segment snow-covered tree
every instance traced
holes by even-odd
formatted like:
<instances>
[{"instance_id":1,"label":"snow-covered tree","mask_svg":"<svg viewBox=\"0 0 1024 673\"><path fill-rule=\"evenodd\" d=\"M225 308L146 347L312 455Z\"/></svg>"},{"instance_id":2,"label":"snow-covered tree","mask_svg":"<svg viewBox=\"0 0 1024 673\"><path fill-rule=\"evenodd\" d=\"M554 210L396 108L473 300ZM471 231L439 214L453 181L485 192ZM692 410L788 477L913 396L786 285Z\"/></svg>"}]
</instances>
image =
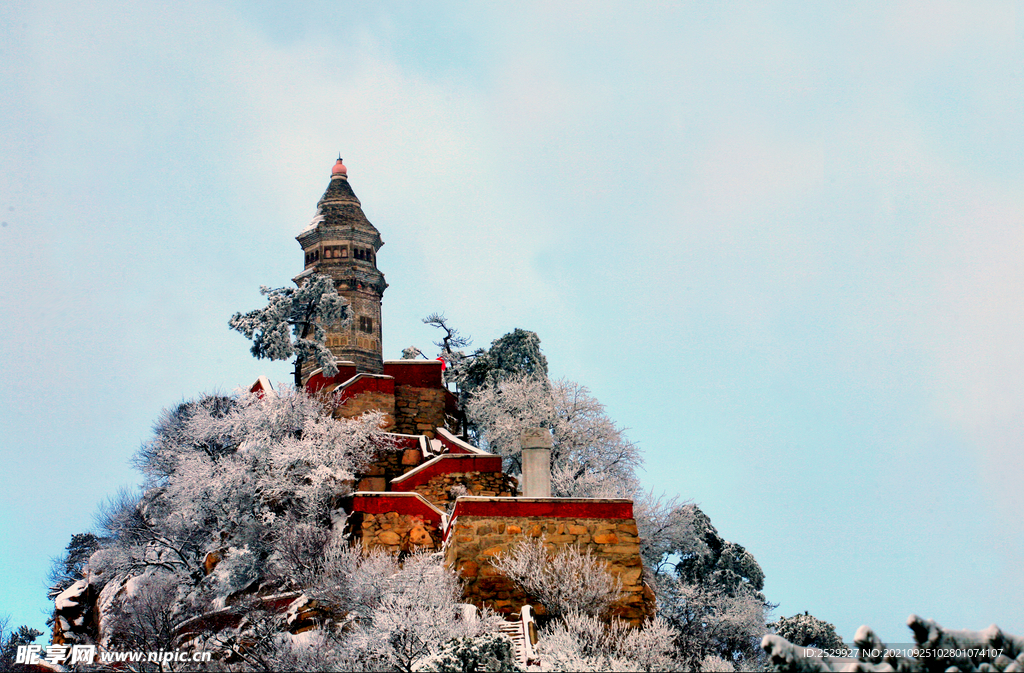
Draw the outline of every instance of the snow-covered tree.
<instances>
[{"instance_id":1,"label":"snow-covered tree","mask_svg":"<svg viewBox=\"0 0 1024 673\"><path fill-rule=\"evenodd\" d=\"M542 629L538 648L547 671L663 671L680 670L683 661L676 648L676 634L666 621L659 617L636 628L618 619L607 620L607 610L620 596L621 583L609 570L608 564L576 546L566 546L551 550L543 538L529 538L494 556L491 562L494 568L544 605L550 618Z\"/></svg>"},{"instance_id":2,"label":"snow-covered tree","mask_svg":"<svg viewBox=\"0 0 1024 673\"><path fill-rule=\"evenodd\" d=\"M260 292L269 299L266 307L245 313L235 313L229 321L229 326L254 342L250 350L257 359L286 360L295 356L295 386L301 386L301 373L303 362L314 360L328 377L337 374L336 360L325 344L327 327L334 325L343 328L351 319L347 301L337 293L334 282L330 277L320 274L312 274L297 288L271 288L261 285Z\"/></svg>"},{"instance_id":3,"label":"snow-covered tree","mask_svg":"<svg viewBox=\"0 0 1024 673\"><path fill-rule=\"evenodd\" d=\"M720 536L708 517L694 504L673 499L657 498L648 495L638 498L634 512L642 541L641 548L648 580L656 590L659 614L674 630L677 647L691 669L720 666L719 659L730 665L753 666L762 655L758 643L767 631L766 618L773 607L762 594L764 575L755 558L740 545L725 540Z\"/></svg>"},{"instance_id":4,"label":"snow-covered tree","mask_svg":"<svg viewBox=\"0 0 1024 673\"><path fill-rule=\"evenodd\" d=\"M778 635L793 644L804 647L835 650L844 648L843 641L836 632L834 625L819 619L807 612L791 617L782 617L767 625Z\"/></svg>"},{"instance_id":5,"label":"snow-covered tree","mask_svg":"<svg viewBox=\"0 0 1024 673\"><path fill-rule=\"evenodd\" d=\"M523 590L544 604L550 615L560 615L572 612L597 616L601 615L620 597L621 581L609 572L607 563L595 557L589 549L583 550L574 545L561 547L552 552L543 538L525 538L507 550L492 557L491 564L500 574L511 580Z\"/></svg>"},{"instance_id":6,"label":"snow-covered tree","mask_svg":"<svg viewBox=\"0 0 1024 673\"><path fill-rule=\"evenodd\" d=\"M427 358L420 349L414 346L411 346L403 349L401 359L406 360L412 360L416 359L420 357Z\"/></svg>"},{"instance_id":7,"label":"snow-covered tree","mask_svg":"<svg viewBox=\"0 0 1024 673\"><path fill-rule=\"evenodd\" d=\"M556 496L579 497L631 497L640 487L635 472L643 464L639 450L607 415L602 405L580 384L566 380L551 382L541 376L519 374L487 384L472 394L467 410L469 418L478 430L481 445L505 458L510 470L519 468L519 435L524 428L537 427L550 429L553 437L552 460L552 493Z\"/></svg>"},{"instance_id":8,"label":"snow-covered tree","mask_svg":"<svg viewBox=\"0 0 1024 673\"><path fill-rule=\"evenodd\" d=\"M417 673L473 673L477 671L485 671L497 673L511 673L523 670L515 659L511 640L502 633L485 633L475 637L463 637L451 639L442 645L437 652L421 660L416 667Z\"/></svg>"},{"instance_id":9,"label":"snow-covered tree","mask_svg":"<svg viewBox=\"0 0 1024 673\"><path fill-rule=\"evenodd\" d=\"M698 508L691 501L682 501L677 497L656 496L647 492L639 492L634 498L634 515L639 531L641 556L646 570L650 576L657 576L671 570L674 563L683 557L696 553L703 548L704 543L695 533L694 521Z\"/></svg>"},{"instance_id":10,"label":"snow-covered tree","mask_svg":"<svg viewBox=\"0 0 1024 673\"><path fill-rule=\"evenodd\" d=\"M109 634L103 645L111 649L125 651L166 651L174 649L177 624L186 616L178 602L179 587L188 583L188 578L162 571L150 571L125 581L119 600L110 602L104 621L105 631ZM175 670L174 665L146 662L128 663L128 670L150 671Z\"/></svg>"},{"instance_id":11,"label":"snow-covered tree","mask_svg":"<svg viewBox=\"0 0 1024 673\"><path fill-rule=\"evenodd\" d=\"M101 535L95 539L99 545L80 572L101 596L101 618L105 641L143 637L160 640L170 624L234 602L260 584L284 590L319 586L330 560L327 556L345 521L339 500L351 491L356 473L380 451L390 450L390 439L380 428L381 415L370 413L356 419L333 419L330 406L299 391L284 390L275 395L205 396L165 412L156 424L154 438L142 446L134 461L146 478L144 493L121 492L104 507L98 519ZM142 614L153 624L145 627L132 621ZM158 629L157 616L165 619Z\"/></svg>"},{"instance_id":12,"label":"snow-covered tree","mask_svg":"<svg viewBox=\"0 0 1024 673\"><path fill-rule=\"evenodd\" d=\"M471 396L485 387L492 386L513 378L530 377L546 380L548 371L547 361L540 348L540 339L535 332L516 328L511 332L493 341L489 349L479 349L465 359L457 369L457 383L464 394Z\"/></svg>"},{"instance_id":13,"label":"snow-covered tree","mask_svg":"<svg viewBox=\"0 0 1024 673\"><path fill-rule=\"evenodd\" d=\"M146 477L146 493L136 499L122 498L102 520L106 533L114 542L93 559L116 571L137 572L152 565L192 575L197 581L204 576L203 561L208 554L256 559L256 575L263 572L271 545L299 519L328 525L341 497L350 492L356 471L390 443L380 427L380 415L371 413L350 421L331 418L328 407L300 392L285 390L271 397L245 394L235 398L208 396L165 412L157 424L155 438L140 449L135 462Z\"/></svg>"},{"instance_id":14,"label":"snow-covered tree","mask_svg":"<svg viewBox=\"0 0 1024 673\"><path fill-rule=\"evenodd\" d=\"M488 349L480 348L468 354L463 350L471 344L471 338L461 334L457 328L451 326L443 313L432 313L422 321L443 331L445 336L433 343L440 349L438 356L446 362L445 382L457 384L460 401L463 405L481 388L515 377L528 376L546 380L548 368L547 361L540 348L540 339L535 332L518 328L493 341ZM417 347L408 347L403 352L403 358L416 357L423 354Z\"/></svg>"},{"instance_id":15,"label":"snow-covered tree","mask_svg":"<svg viewBox=\"0 0 1024 673\"><path fill-rule=\"evenodd\" d=\"M538 643L538 650L546 668L555 671L673 671L686 670L684 660L676 649L673 630L663 619L657 618L637 629L617 620L608 623L593 616L577 612L568 612L544 628Z\"/></svg>"},{"instance_id":16,"label":"snow-covered tree","mask_svg":"<svg viewBox=\"0 0 1024 673\"><path fill-rule=\"evenodd\" d=\"M481 636L486 633L496 633L500 618L489 612L476 619L462 619L461 583L451 571L444 567L442 554L412 554L400 564L389 555L380 559L390 559L398 569L384 577L373 594L363 593L364 603L349 640L350 651L359 653L358 659L373 668L381 666L409 673L417 669L419 665L445 649L450 641Z\"/></svg>"},{"instance_id":17,"label":"snow-covered tree","mask_svg":"<svg viewBox=\"0 0 1024 673\"><path fill-rule=\"evenodd\" d=\"M686 661L688 670L701 670L703 661L710 657L717 657L737 665L742 669L755 667L760 655L758 644L767 630L765 617L766 607L764 602L747 593L731 594L719 587L705 583L688 583L675 576L661 576L657 580L658 613L672 628L677 647Z\"/></svg>"},{"instance_id":18,"label":"snow-covered tree","mask_svg":"<svg viewBox=\"0 0 1024 673\"><path fill-rule=\"evenodd\" d=\"M1009 673L1024 671L1024 638L1005 633L994 624L981 631L947 629L932 620L909 615L907 623L913 634L918 657L902 657L906 647L887 647L869 627L861 626L853 639L858 657L832 657L818 648L804 647L790 642L780 635L770 634L763 638L761 645L767 654L772 671L832 671L847 670L870 671L899 671L909 673L937 673L945 671L1002 671Z\"/></svg>"},{"instance_id":19,"label":"snow-covered tree","mask_svg":"<svg viewBox=\"0 0 1024 673\"><path fill-rule=\"evenodd\" d=\"M433 344L441 349L439 356L449 365L447 369L449 376L459 371L460 366L467 356L462 350L471 344L471 338L460 334L459 330L449 325L447 319L444 314L435 312L424 318L422 322L442 330L445 335ZM422 355L418 348L413 347L405 350L413 350Z\"/></svg>"},{"instance_id":20,"label":"snow-covered tree","mask_svg":"<svg viewBox=\"0 0 1024 673\"><path fill-rule=\"evenodd\" d=\"M64 591L75 582L83 578L83 569L90 555L97 550L101 541L91 532L73 534L63 556L53 559L48 579L50 586L48 598L52 598Z\"/></svg>"},{"instance_id":21,"label":"snow-covered tree","mask_svg":"<svg viewBox=\"0 0 1024 673\"><path fill-rule=\"evenodd\" d=\"M333 501L350 490L354 473L388 445L387 435L380 429L381 415L372 413L350 420L333 419L329 406L296 390L285 390L273 396L246 394L231 398L208 396L165 412L157 424L155 438L141 448L135 462L146 477L146 487L160 490L150 508L153 514L201 522L215 530L253 523L268 524L286 513L325 516Z\"/></svg>"}]
</instances>

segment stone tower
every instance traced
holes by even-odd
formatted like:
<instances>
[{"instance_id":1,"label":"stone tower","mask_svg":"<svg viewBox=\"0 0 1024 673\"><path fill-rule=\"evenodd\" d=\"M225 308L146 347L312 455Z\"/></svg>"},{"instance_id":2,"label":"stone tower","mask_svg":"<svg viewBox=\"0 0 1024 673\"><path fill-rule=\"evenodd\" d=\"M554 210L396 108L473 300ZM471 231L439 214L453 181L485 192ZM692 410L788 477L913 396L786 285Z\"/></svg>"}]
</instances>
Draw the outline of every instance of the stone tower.
<instances>
[{"instance_id":1,"label":"stone tower","mask_svg":"<svg viewBox=\"0 0 1024 673\"><path fill-rule=\"evenodd\" d=\"M348 182L347 170L340 157L332 170L330 184L318 204L316 215L310 224L296 237L303 250L306 269L292 280L301 285L310 274L319 273L332 277L339 294L349 301L351 319L345 328L334 326L327 330L327 345L338 360L354 362L359 372L383 373L381 329L381 300L387 285L383 275L376 265L377 252L383 245L380 233L365 217L359 201ZM313 363L303 364L303 380L317 366Z\"/></svg>"}]
</instances>

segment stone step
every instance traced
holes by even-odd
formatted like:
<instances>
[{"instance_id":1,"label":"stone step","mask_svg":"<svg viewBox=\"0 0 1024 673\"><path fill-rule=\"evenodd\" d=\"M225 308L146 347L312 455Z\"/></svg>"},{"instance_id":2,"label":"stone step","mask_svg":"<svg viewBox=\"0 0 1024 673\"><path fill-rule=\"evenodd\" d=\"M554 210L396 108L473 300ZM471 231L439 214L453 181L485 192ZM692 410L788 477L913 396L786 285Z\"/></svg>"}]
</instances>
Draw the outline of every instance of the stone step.
<instances>
[{"instance_id":1,"label":"stone step","mask_svg":"<svg viewBox=\"0 0 1024 673\"><path fill-rule=\"evenodd\" d=\"M499 627L499 631L509 636L512 641L513 649L513 653L519 665L525 669L527 666L527 657L525 639L522 622L507 622Z\"/></svg>"}]
</instances>

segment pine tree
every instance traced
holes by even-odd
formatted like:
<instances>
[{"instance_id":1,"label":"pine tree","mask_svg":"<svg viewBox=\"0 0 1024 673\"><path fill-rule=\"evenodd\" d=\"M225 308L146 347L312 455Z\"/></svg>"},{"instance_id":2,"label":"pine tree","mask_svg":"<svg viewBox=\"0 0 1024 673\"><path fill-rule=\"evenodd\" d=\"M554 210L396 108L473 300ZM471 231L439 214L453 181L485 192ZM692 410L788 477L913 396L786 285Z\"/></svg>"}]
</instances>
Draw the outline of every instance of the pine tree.
<instances>
[{"instance_id":1,"label":"pine tree","mask_svg":"<svg viewBox=\"0 0 1024 673\"><path fill-rule=\"evenodd\" d=\"M338 371L335 357L325 345L327 327L336 325L343 328L351 318L348 302L336 292L334 281L326 275L313 274L298 288L270 288L262 285L259 292L268 298L267 306L244 314L236 312L229 321L229 326L254 342L250 350L257 359L286 360L296 356L294 376L296 388L301 386L302 366L305 361L313 360L322 368L325 376L335 376Z\"/></svg>"},{"instance_id":2,"label":"pine tree","mask_svg":"<svg viewBox=\"0 0 1024 673\"><path fill-rule=\"evenodd\" d=\"M10 618L0 618L0 672L19 670L22 666L15 664L18 647L32 644L43 633L39 630L23 625L15 630L8 632L7 627Z\"/></svg>"}]
</instances>

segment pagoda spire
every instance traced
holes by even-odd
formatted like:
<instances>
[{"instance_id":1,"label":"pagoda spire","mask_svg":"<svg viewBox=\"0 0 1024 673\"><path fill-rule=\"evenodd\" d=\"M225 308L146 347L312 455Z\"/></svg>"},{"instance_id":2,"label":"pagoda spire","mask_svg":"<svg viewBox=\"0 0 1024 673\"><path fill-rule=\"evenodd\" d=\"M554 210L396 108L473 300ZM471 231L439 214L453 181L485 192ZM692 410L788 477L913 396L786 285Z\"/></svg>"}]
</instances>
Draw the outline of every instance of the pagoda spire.
<instances>
[{"instance_id":1,"label":"pagoda spire","mask_svg":"<svg viewBox=\"0 0 1024 673\"><path fill-rule=\"evenodd\" d=\"M327 330L327 346L339 360L354 362L358 371L376 373L383 372L381 310L382 297L387 285L383 274L377 267L377 252L384 244L379 232L367 219L361 208L361 203L349 184L347 169L340 155L333 167L328 187L319 201L315 218L297 237L305 256L305 269L293 280L301 285L303 279L314 273L328 275L334 280L337 291L349 302L350 318L346 326L335 325ZM303 379L307 378L313 369L311 365L309 371L303 371Z\"/></svg>"}]
</instances>

